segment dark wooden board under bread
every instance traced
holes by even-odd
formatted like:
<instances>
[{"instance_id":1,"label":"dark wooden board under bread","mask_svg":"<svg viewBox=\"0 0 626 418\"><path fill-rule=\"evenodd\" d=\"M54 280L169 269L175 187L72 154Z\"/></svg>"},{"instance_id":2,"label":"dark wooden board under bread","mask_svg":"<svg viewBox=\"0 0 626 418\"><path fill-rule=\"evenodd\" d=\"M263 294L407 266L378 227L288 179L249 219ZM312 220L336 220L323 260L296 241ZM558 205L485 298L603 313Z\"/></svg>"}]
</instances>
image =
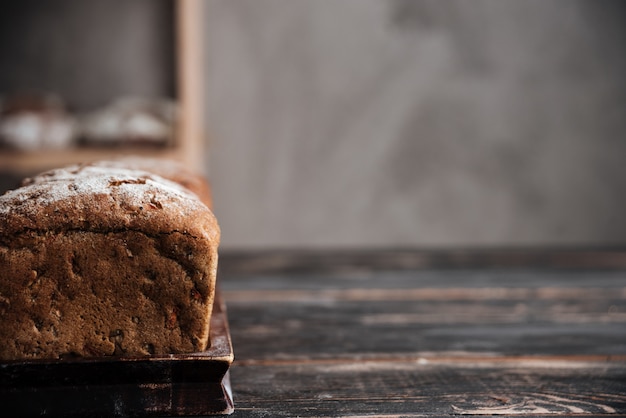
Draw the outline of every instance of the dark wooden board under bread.
<instances>
[{"instance_id":1,"label":"dark wooden board under bread","mask_svg":"<svg viewBox=\"0 0 626 418\"><path fill-rule=\"evenodd\" d=\"M211 322L211 347L204 352L190 354L143 358L95 358L4 362L0 364L0 403L3 412L15 417L24 416L107 416L186 416L230 413L234 411L228 371L233 359L233 353L224 302L217 291Z\"/></svg>"}]
</instances>

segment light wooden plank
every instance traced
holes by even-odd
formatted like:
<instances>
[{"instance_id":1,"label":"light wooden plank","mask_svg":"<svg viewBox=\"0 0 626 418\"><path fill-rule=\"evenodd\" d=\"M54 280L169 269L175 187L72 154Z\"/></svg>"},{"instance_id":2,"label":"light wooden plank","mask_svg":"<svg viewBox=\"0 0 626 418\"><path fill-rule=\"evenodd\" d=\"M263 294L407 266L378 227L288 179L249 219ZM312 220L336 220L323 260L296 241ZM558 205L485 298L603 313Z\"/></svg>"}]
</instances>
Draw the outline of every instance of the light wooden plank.
<instances>
[{"instance_id":1,"label":"light wooden plank","mask_svg":"<svg viewBox=\"0 0 626 418\"><path fill-rule=\"evenodd\" d=\"M205 168L203 163L204 154L205 129L203 120L205 111L203 95L204 91L203 84L204 75L203 62L204 57L203 38L203 0L179 0L176 2L177 8L177 87L180 107L179 122L177 133L177 145L181 148L182 160L194 169L202 172Z\"/></svg>"}]
</instances>

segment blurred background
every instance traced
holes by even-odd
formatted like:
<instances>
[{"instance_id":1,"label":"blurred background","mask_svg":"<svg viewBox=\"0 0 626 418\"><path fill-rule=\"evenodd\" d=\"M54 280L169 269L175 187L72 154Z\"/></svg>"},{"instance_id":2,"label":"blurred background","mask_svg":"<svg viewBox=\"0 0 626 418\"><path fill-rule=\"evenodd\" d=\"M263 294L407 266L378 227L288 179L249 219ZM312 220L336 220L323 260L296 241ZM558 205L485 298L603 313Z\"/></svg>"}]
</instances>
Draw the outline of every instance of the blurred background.
<instances>
[{"instance_id":1,"label":"blurred background","mask_svg":"<svg viewBox=\"0 0 626 418\"><path fill-rule=\"evenodd\" d=\"M199 167L212 181L216 214L222 228L223 248L300 248L540 246L612 246L626 243L626 45L626 2L585 0L553 1L474 0L470 2L407 0L210 0L202 1L199 93L202 97L203 149ZM175 2L162 0L104 1L57 0L50 2L2 2L0 17L0 93L3 97L4 148L0 149L0 169L4 189L37 164L15 165L25 153L39 153L41 162L66 147L92 147L88 157L115 152L160 155L158 150L178 145L172 137L172 109L180 92L177 87ZM40 149L18 145L10 140L16 110L26 108L52 115L56 125L46 125L48 132L75 132L65 143L55 134ZM122 134L111 136L112 124Z\"/></svg>"}]
</instances>

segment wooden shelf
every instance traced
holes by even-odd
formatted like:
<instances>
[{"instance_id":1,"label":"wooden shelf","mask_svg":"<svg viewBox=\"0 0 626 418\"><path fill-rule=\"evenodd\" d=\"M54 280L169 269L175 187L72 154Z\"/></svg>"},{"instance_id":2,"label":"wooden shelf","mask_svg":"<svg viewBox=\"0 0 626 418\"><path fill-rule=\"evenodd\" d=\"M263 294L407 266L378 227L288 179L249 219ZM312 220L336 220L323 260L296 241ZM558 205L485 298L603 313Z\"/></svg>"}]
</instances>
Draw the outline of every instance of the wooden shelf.
<instances>
[{"instance_id":1,"label":"wooden shelf","mask_svg":"<svg viewBox=\"0 0 626 418\"><path fill-rule=\"evenodd\" d=\"M172 145L162 147L146 146L92 147L76 147L63 150L44 150L33 152L18 152L11 150L0 150L0 170L21 173L31 173L69 164L131 154L152 157L175 159L201 172L203 168L205 137L205 128L203 124L203 116L204 112L202 76L203 72L203 31L202 27L203 5L202 0L175 0L174 12L176 45L175 50L177 103L179 107L175 138Z\"/></svg>"},{"instance_id":2,"label":"wooden shelf","mask_svg":"<svg viewBox=\"0 0 626 418\"><path fill-rule=\"evenodd\" d=\"M0 151L0 168L5 171L28 174L74 163L81 162L88 162L101 159L107 159L123 155L140 155L148 157L172 159L182 161L184 160L184 151L183 147L129 147L121 146L119 147L106 148L94 147L81 147L65 150L51 150L32 152Z\"/></svg>"}]
</instances>

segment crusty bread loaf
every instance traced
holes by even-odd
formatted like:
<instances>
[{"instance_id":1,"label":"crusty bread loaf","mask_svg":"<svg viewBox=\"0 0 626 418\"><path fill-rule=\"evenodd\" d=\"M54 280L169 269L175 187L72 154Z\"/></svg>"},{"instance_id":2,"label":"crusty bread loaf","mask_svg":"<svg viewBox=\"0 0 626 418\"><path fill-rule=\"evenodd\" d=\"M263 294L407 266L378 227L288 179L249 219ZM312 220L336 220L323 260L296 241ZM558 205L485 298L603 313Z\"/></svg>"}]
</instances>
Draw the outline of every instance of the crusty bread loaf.
<instances>
[{"instance_id":1,"label":"crusty bread loaf","mask_svg":"<svg viewBox=\"0 0 626 418\"><path fill-rule=\"evenodd\" d=\"M66 356L142 356L203 351L208 345L209 327L215 289L219 228L211 211L195 195L179 185L149 172L111 167L101 167L96 164L55 171L29 180L25 185L0 197L0 342L0 359L60 358Z\"/></svg>"}]
</instances>

